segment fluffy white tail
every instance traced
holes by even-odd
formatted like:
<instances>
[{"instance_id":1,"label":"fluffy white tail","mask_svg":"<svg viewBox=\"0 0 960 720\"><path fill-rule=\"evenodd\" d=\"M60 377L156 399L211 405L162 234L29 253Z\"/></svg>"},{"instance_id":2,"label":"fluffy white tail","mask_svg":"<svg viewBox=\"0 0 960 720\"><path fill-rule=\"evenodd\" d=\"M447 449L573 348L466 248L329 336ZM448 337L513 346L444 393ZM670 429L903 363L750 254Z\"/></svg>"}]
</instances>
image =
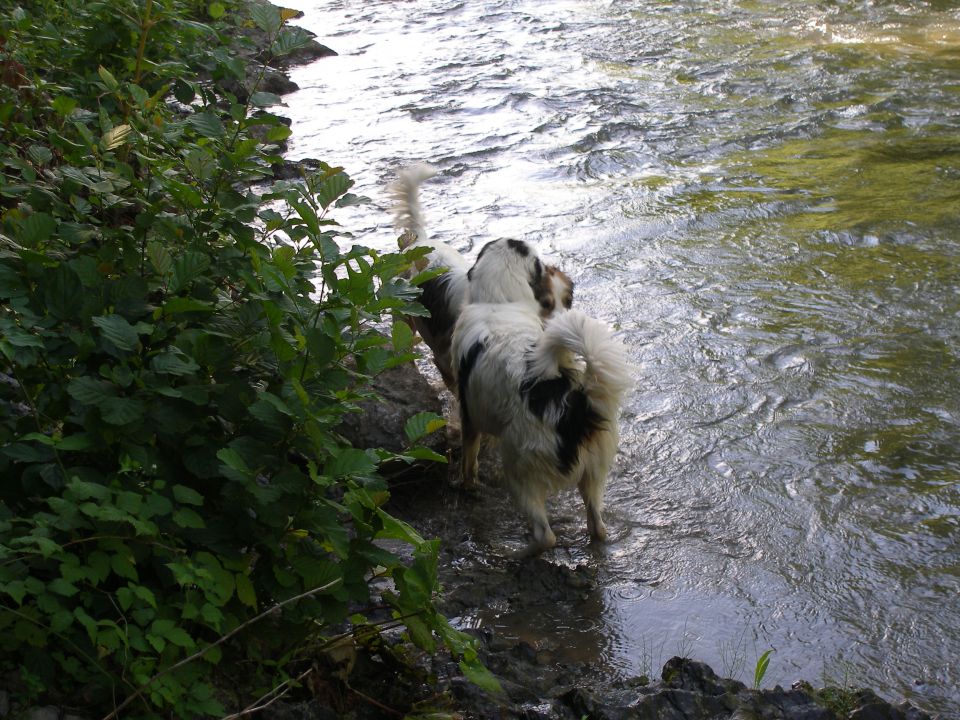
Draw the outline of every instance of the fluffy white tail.
<instances>
[{"instance_id":1,"label":"fluffy white tail","mask_svg":"<svg viewBox=\"0 0 960 720\"><path fill-rule=\"evenodd\" d=\"M605 325L575 309L555 315L549 319L537 346L537 350L530 372L536 377L549 377L558 375L561 366L568 364L569 353L582 357L586 363L584 384L587 395L595 399L603 399L616 402L631 384L628 364L624 347L620 342L613 338Z\"/></svg>"},{"instance_id":2,"label":"fluffy white tail","mask_svg":"<svg viewBox=\"0 0 960 720\"><path fill-rule=\"evenodd\" d=\"M419 186L428 179L436 175L437 169L425 163L418 163L407 167L400 171L397 180L388 187L389 194L394 203L393 210L396 227L405 234L401 241L401 249L405 248L418 239L423 241L426 236L418 194Z\"/></svg>"}]
</instances>

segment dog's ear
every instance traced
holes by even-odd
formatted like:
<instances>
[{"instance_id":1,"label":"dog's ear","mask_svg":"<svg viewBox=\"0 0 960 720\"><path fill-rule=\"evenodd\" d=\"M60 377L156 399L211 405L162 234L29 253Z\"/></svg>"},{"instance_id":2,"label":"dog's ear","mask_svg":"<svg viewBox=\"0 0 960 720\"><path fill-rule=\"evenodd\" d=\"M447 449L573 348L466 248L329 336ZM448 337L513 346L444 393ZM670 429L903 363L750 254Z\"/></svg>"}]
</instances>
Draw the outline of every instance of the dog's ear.
<instances>
[{"instance_id":1,"label":"dog's ear","mask_svg":"<svg viewBox=\"0 0 960 720\"><path fill-rule=\"evenodd\" d=\"M493 246L499 241L494 240L486 243L481 250L478 255L474 263L467 272L467 276L468 280L473 280L473 273L474 269L479 263L481 259L487 251L487 250Z\"/></svg>"}]
</instances>

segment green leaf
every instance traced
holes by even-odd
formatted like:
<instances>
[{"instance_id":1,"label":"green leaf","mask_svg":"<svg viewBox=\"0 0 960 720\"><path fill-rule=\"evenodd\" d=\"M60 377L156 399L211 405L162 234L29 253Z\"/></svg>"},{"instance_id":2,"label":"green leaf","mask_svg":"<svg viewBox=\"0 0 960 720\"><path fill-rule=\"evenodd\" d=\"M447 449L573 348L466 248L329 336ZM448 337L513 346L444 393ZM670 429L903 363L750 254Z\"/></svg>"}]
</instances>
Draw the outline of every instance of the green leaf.
<instances>
[{"instance_id":1,"label":"green leaf","mask_svg":"<svg viewBox=\"0 0 960 720\"><path fill-rule=\"evenodd\" d=\"M404 430L408 440L412 443L417 442L427 435L432 433L446 426L446 420L441 416L431 412L420 412L409 418L404 427Z\"/></svg>"},{"instance_id":2,"label":"green leaf","mask_svg":"<svg viewBox=\"0 0 960 720\"><path fill-rule=\"evenodd\" d=\"M125 553L129 553L128 549L124 548L124 553L118 553L111 556L110 561L111 568L116 575L138 582L138 574L130 556Z\"/></svg>"},{"instance_id":3,"label":"green leaf","mask_svg":"<svg viewBox=\"0 0 960 720\"><path fill-rule=\"evenodd\" d=\"M416 547L423 545L425 541L409 524L388 514L380 508L377 508L376 512L381 521L383 527L375 536L379 538L388 538L400 540L408 543Z\"/></svg>"},{"instance_id":4,"label":"green leaf","mask_svg":"<svg viewBox=\"0 0 960 720\"><path fill-rule=\"evenodd\" d=\"M248 478L252 476L253 472L247 465L242 456L235 450L231 448L224 448L217 452L217 458L221 460L225 466L242 476Z\"/></svg>"},{"instance_id":5,"label":"green leaf","mask_svg":"<svg viewBox=\"0 0 960 720\"><path fill-rule=\"evenodd\" d=\"M225 15L226 11L225 7L222 3L218 2L211 2L208 6L208 13L211 18L216 20L221 18Z\"/></svg>"},{"instance_id":6,"label":"green leaf","mask_svg":"<svg viewBox=\"0 0 960 720\"><path fill-rule=\"evenodd\" d=\"M316 200L323 209L327 209L336 200L348 191L353 186L354 182L343 172L337 172L324 179L317 191Z\"/></svg>"},{"instance_id":7,"label":"green leaf","mask_svg":"<svg viewBox=\"0 0 960 720\"><path fill-rule=\"evenodd\" d=\"M273 35L278 32L282 24L282 20L279 8L269 3L250 3L250 15L255 24L263 31L269 35Z\"/></svg>"},{"instance_id":8,"label":"green leaf","mask_svg":"<svg viewBox=\"0 0 960 720\"><path fill-rule=\"evenodd\" d=\"M118 397L106 399L99 404L101 415L105 421L113 425L127 425L140 420L145 413L146 408L142 401L136 398Z\"/></svg>"},{"instance_id":9,"label":"green leaf","mask_svg":"<svg viewBox=\"0 0 960 720\"><path fill-rule=\"evenodd\" d=\"M47 589L53 592L66 597L70 597L74 595L78 592L78 588L70 582L62 578L56 578L47 584Z\"/></svg>"},{"instance_id":10,"label":"green leaf","mask_svg":"<svg viewBox=\"0 0 960 720\"><path fill-rule=\"evenodd\" d=\"M195 251L189 251L177 257L173 264L173 281L171 288L171 293L177 293L186 288L188 284L205 272L210 264L210 260L206 254Z\"/></svg>"},{"instance_id":11,"label":"green leaf","mask_svg":"<svg viewBox=\"0 0 960 720\"><path fill-rule=\"evenodd\" d=\"M237 573L235 577L237 598L245 605L255 610L257 609L257 600L255 590L250 578L246 575Z\"/></svg>"},{"instance_id":12,"label":"green leaf","mask_svg":"<svg viewBox=\"0 0 960 720\"><path fill-rule=\"evenodd\" d=\"M21 223L21 233L20 240L22 244L32 247L44 242L50 238L56 228L56 220L48 214L41 212L34 212L27 216Z\"/></svg>"},{"instance_id":13,"label":"green leaf","mask_svg":"<svg viewBox=\"0 0 960 720\"><path fill-rule=\"evenodd\" d=\"M152 369L159 374L165 374L179 376L189 375L200 369L200 366L195 362L193 358L187 356L173 347L168 347L165 351L157 355L152 359L150 364Z\"/></svg>"},{"instance_id":14,"label":"green leaf","mask_svg":"<svg viewBox=\"0 0 960 720\"><path fill-rule=\"evenodd\" d=\"M67 386L67 391L69 395L79 402L85 405L98 405L106 399L116 395L118 390L115 385L107 381L87 376L81 376L70 380Z\"/></svg>"},{"instance_id":15,"label":"green leaf","mask_svg":"<svg viewBox=\"0 0 960 720\"><path fill-rule=\"evenodd\" d=\"M147 246L147 254L150 261L157 273L161 275L166 275L171 269L173 262L173 258L165 246L160 243L152 240Z\"/></svg>"},{"instance_id":16,"label":"green leaf","mask_svg":"<svg viewBox=\"0 0 960 720\"><path fill-rule=\"evenodd\" d=\"M478 659L474 658L470 660L464 659L459 662L460 668L466 678L475 685L485 691L492 694L499 694L503 692L501 685L494 675Z\"/></svg>"},{"instance_id":17,"label":"green leaf","mask_svg":"<svg viewBox=\"0 0 960 720\"><path fill-rule=\"evenodd\" d=\"M282 100L280 96L269 92L260 91L253 93L250 97L250 102L253 106L260 107L265 107L282 104Z\"/></svg>"},{"instance_id":18,"label":"green leaf","mask_svg":"<svg viewBox=\"0 0 960 720\"><path fill-rule=\"evenodd\" d=\"M199 506L203 504L204 500L203 496L195 490L186 486L177 484L173 486L173 493L176 500L181 503L186 504Z\"/></svg>"},{"instance_id":19,"label":"green leaf","mask_svg":"<svg viewBox=\"0 0 960 720\"><path fill-rule=\"evenodd\" d=\"M292 131L290 127L281 124L271 128L266 132L265 139L269 142L281 142L291 137Z\"/></svg>"},{"instance_id":20,"label":"green leaf","mask_svg":"<svg viewBox=\"0 0 960 720\"><path fill-rule=\"evenodd\" d=\"M109 91L116 92L119 88L119 84L112 74L107 69L102 66L98 67L98 73L103 83Z\"/></svg>"},{"instance_id":21,"label":"green leaf","mask_svg":"<svg viewBox=\"0 0 960 720\"><path fill-rule=\"evenodd\" d=\"M173 514L173 520L179 526L184 528L199 529L206 527L205 523L200 515L194 511L188 508L179 508Z\"/></svg>"},{"instance_id":22,"label":"green leaf","mask_svg":"<svg viewBox=\"0 0 960 720\"><path fill-rule=\"evenodd\" d=\"M306 333L306 344L307 348L310 353L312 362L321 366L327 365L335 359L338 348L336 341L319 328L310 328Z\"/></svg>"},{"instance_id":23,"label":"green leaf","mask_svg":"<svg viewBox=\"0 0 960 720\"><path fill-rule=\"evenodd\" d=\"M60 319L70 319L76 317L80 308L79 298L83 297L84 291L79 277L69 265L62 263L55 268L44 271L44 299L50 313Z\"/></svg>"},{"instance_id":24,"label":"green leaf","mask_svg":"<svg viewBox=\"0 0 960 720\"><path fill-rule=\"evenodd\" d=\"M208 138L217 139L225 136L226 131L219 117L211 111L208 110L191 115L187 121L200 135Z\"/></svg>"},{"instance_id":25,"label":"green leaf","mask_svg":"<svg viewBox=\"0 0 960 720\"><path fill-rule=\"evenodd\" d=\"M366 451L352 448L342 450L325 465L324 474L335 477L354 476L367 476L375 472L378 464Z\"/></svg>"},{"instance_id":26,"label":"green leaf","mask_svg":"<svg viewBox=\"0 0 960 720\"><path fill-rule=\"evenodd\" d=\"M53 153L46 146L34 144L28 148L28 155L33 163L40 166L45 165L53 159Z\"/></svg>"},{"instance_id":27,"label":"green leaf","mask_svg":"<svg viewBox=\"0 0 960 720\"><path fill-rule=\"evenodd\" d=\"M754 684L754 688L759 688L762 681L767 671L769 663L769 658L773 651L773 649L769 649L761 655L757 662L755 669Z\"/></svg>"},{"instance_id":28,"label":"green leaf","mask_svg":"<svg viewBox=\"0 0 960 720\"><path fill-rule=\"evenodd\" d=\"M101 329L101 336L118 349L127 352L135 350L139 341L137 331L126 319L119 315L112 314L92 318L92 323Z\"/></svg>"},{"instance_id":29,"label":"green leaf","mask_svg":"<svg viewBox=\"0 0 960 720\"><path fill-rule=\"evenodd\" d=\"M71 115L76 108L78 104L76 100L70 97L61 95L55 98L52 102L52 106L55 112L65 117Z\"/></svg>"},{"instance_id":30,"label":"green leaf","mask_svg":"<svg viewBox=\"0 0 960 720\"><path fill-rule=\"evenodd\" d=\"M110 488L98 483L85 481L75 477L67 483L67 487L72 498L79 500L83 500L93 498L102 501L109 499L112 494Z\"/></svg>"},{"instance_id":31,"label":"green leaf","mask_svg":"<svg viewBox=\"0 0 960 720\"><path fill-rule=\"evenodd\" d=\"M280 56L288 54L309 44L313 38L312 34L300 27L296 26L291 26L283 30L272 45L271 48L274 54Z\"/></svg>"}]
</instances>

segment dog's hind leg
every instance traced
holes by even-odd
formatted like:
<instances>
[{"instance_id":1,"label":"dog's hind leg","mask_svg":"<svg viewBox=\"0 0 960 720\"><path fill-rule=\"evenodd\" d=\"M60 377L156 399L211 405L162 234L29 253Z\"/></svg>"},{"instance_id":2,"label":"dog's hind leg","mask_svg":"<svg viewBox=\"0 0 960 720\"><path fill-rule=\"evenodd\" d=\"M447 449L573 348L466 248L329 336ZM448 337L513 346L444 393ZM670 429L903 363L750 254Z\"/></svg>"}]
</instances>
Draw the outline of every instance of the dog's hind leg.
<instances>
[{"instance_id":1,"label":"dog's hind leg","mask_svg":"<svg viewBox=\"0 0 960 720\"><path fill-rule=\"evenodd\" d=\"M473 489L479 486L478 473L478 456L482 437L480 433L462 410L461 405L461 434L462 456L461 460L462 476L462 484L464 488Z\"/></svg>"},{"instance_id":2,"label":"dog's hind leg","mask_svg":"<svg viewBox=\"0 0 960 720\"><path fill-rule=\"evenodd\" d=\"M601 542L607 539L607 530L602 519L603 497L606 481L606 467L597 467L592 463L588 462L578 484L578 488L586 509L588 531L592 539Z\"/></svg>"}]
</instances>

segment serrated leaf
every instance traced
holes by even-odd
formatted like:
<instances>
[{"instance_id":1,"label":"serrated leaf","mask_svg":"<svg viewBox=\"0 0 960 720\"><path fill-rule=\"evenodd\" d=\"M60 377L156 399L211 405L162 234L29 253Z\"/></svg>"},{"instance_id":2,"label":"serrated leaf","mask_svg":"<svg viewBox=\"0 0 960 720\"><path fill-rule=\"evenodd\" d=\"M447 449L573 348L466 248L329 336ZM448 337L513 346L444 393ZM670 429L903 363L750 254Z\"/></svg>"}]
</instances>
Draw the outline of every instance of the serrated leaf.
<instances>
[{"instance_id":1,"label":"serrated leaf","mask_svg":"<svg viewBox=\"0 0 960 720\"><path fill-rule=\"evenodd\" d=\"M420 546L424 543L424 539L407 523L397 518L395 518L380 508L377 508L376 512L381 521L382 529L377 533L376 537L381 538L387 538L400 540L408 543L416 547Z\"/></svg>"},{"instance_id":2,"label":"serrated leaf","mask_svg":"<svg viewBox=\"0 0 960 720\"><path fill-rule=\"evenodd\" d=\"M167 248L160 243L152 240L147 247L147 254L150 261L157 273L161 275L166 275L172 267L173 263L173 259Z\"/></svg>"},{"instance_id":3,"label":"serrated leaf","mask_svg":"<svg viewBox=\"0 0 960 720\"><path fill-rule=\"evenodd\" d=\"M317 191L316 195L316 199L321 208L326 209L349 190L353 186L354 182L344 172L339 172L324 179Z\"/></svg>"},{"instance_id":4,"label":"serrated leaf","mask_svg":"<svg viewBox=\"0 0 960 720\"><path fill-rule=\"evenodd\" d=\"M446 464L449 460L444 456L426 447L419 446L403 452L399 457L406 460L421 460Z\"/></svg>"},{"instance_id":5,"label":"serrated leaf","mask_svg":"<svg viewBox=\"0 0 960 720\"><path fill-rule=\"evenodd\" d=\"M56 228L56 220L48 214L40 212L34 212L28 216L22 221L20 229L21 234L19 238L22 244L29 246L35 246L49 239Z\"/></svg>"},{"instance_id":6,"label":"serrated leaf","mask_svg":"<svg viewBox=\"0 0 960 720\"><path fill-rule=\"evenodd\" d=\"M111 490L102 484L82 480L78 478L73 478L66 484L71 496L77 500L83 500L93 498L102 501L108 499L111 495Z\"/></svg>"},{"instance_id":7,"label":"serrated leaf","mask_svg":"<svg viewBox=\"0 0 960 720\"><path fill-rule=\"evenodd\" d=\"M173 520L179 526L184 528L201 529L205 527L205 523L200 515L194 511L188 508L179 508L173 514Z\"/></svg>"},{"instance_id":8,"label":"serrated leaf","mask_svg":"<svg viewBox=\"0 0 960 720\"><path fill-rule=\"evenodd\" d=\"M100 328L101 336L121 351L129 352L135 350L139 341L136 329L122 316L115 314L93 317L92 320L93 324Z\"/></svg>"},{"instance_id":9,"label":"serrated leaf","mask_svg":"<svg viewBox=\"0 0 960 720\"><path fill-rule=\"evenodd\" d=\"M46 146L34 144L28 148L28 155L33 163L40 166L45 165L53 159L53 153Z\"/></svg>"},{"instance_id":10,"label":"serrated leaf","mask_svg":"<svg viewBox=\"0 0 960 720\"><path fill-rule=\"evenodd\" d=\"M51 104L55 112L65 117L71 115L76 108L78 104L76 100L70 97L61 95L54 99Z\"/></svg>"},{"instance_id":11,"label":"serrated leaf","mask_svg":"<svg viewBox=\"0 0 960 720\"><path fill-rule=\"evenodd\" d=\"M189 375L200 369L200 366L190 357L178 351L175 348L169 347L165 351L152 358L150 365L153 370L158 373L179 376Z\"/></svg>"},{"instance_id":12,"label":"serrated leaf","mask_svg":"<svg viewBox=\"0 0 960 720\"><path fill-rule=\"evenodd\" d=\"M173 281L171 287L171 293L177 293L186 288L189 283L204 273L209 266L210 261L206 254L195 251L188 251L175 259L173 266Z\"/></svg>"},{"instance_id":13,"label":"serrated leaf","mask_svg":"<svg viewBox=\"0 0 960 720\"><path fill-rule=\"evenodd\" d=\"M208 110L190 116L187 121L199 134L205 137L214 139L223 137L226 132L221 120L213 112Z\"/></svg>"},{"instance_id":14,"label":"serrated leaf","mask_svg":"<svg viewBox=\"0 0 960 720\"><path fill-rule=\"evenodd\" d=\"M285 125L281 124L269 129L266 134L265 137L268 142L280 142L286 140L291 136L292 132L291 128Z\"/></svg>"},{"instance_id":15,"label":"serrated leaf","mask_svg":"<svg viewBox=\"0 0 960 720\"><path fill-rule=\"evenodd\" d=\"M272 52L278 56L283 56L303 47L310 43L313 37L309 32L302 28L297 26L292 26L286 28L282 31L274 42L271 47Z\"/></svg>"},{"instance_id":16,"label":"serrated leaf","mask_svg":"<svg viewBox=\"0 0 960 720\"><path fill-rule=\"evenodd\" d=\"M394 349L398 352L403 352L411 348L414 344L415 334L407 322L400 320L395 320L392 325L391 338Z\"/></svg>"},{"instance_id":17,"label":"serrated leaf","mask_svg":"<svg viewBox=\"0 0 960 720\"><path fill-rule=\"evenodd\" d=\"M275 34L280 28L283 21L278 7L269 3L250 3L250 15L255 24L263 31L269 35Z\"/></svg>"},{"instance_id":18,"label":"serrated leaf","mask_svg":"<svg viewBox=\"0 0 960 720\"><path fill-rule=\"evenodd\" d=\"M408 440L412 443L418 441L427 435L446 426L446 421L442 416L429 412L422 412L414 415L405 423L404 430Z\"/></svg>"},{"instance_id":19,"label":"serrated leaf","mask_svg":"<svg viewBox=\"0 0 960 720\"><path fill-rule=\"evenodd\" d=\"M111 568L116 575L126 578L138 582L138 575L135 566L130 557L125 554L118 553L111 556L110 561Z\"/></svg>"},{"instance_id":20,"label":"serrated leaf","mask_svg":"<svg viewBox=\"0 0 960 720\"><path fill-rule=\"evenodd\" d=\"M119 426L133 423L140 420L145 413L145 406L139 399L122 397L107 398L99 405L102 418L108 423Z\"/></svg>"},{"instance_id":21,"label":"serrated leaf","mask_svg":"<svg viewBox=\"0 0 960 720\"><path fill-rule=\"evenodd\" d=\"M70 597L74 595L78 592L78 588L70 582L62 578L56 578L47 584L47 589L50 591L66 597Z\"/></svg>"},{"instance_id":22,"label":"serrated leaf","mask_svg":"<svg viewBox=\"0 0 960 720\"><path fill-rule=\"evenodd\" d=\"M70 380L67 386L67 391L69 395L79 402L85 405L98 405L106 399L116 395L118 391L117 387L112 383L87 376L82 376Z\"/></svg>"},{"instance_id":23,"label":"serrated leaf","mask_svg":"<svg viewBox=\"0 0 960 720\"><path fill-rule=\"evenodd\" d=\"M339 454L329 460L324 469L324 474L334 477L353 476L368 476L376 470L377 461L371 458L364 450L349 448L340 451Z\"/></svg>"},{"instance_id":24,"label":"serrated leaf","mask_svg":"<svg viewBox=\"0 0 960 720\"><path fill-rule=\"evenodd\" d=\"M203 504L204 499L202 495L195 490L186 486L177 484L173 486L173 493L176 500L181 503L199 506Z\"/></svg>"}]
</instances>

